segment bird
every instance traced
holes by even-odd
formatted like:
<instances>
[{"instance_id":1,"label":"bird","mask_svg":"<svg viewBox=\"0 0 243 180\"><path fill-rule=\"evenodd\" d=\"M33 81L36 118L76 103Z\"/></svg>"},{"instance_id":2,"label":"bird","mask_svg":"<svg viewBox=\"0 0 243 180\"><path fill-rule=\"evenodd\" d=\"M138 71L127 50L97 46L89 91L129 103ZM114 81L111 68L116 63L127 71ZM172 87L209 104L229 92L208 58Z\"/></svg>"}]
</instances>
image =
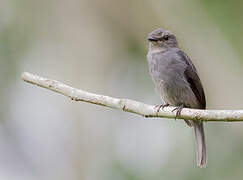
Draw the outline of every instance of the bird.
<instances>
[{"instance_id":1,"label":"bird","mask_svg":"<svg viewBox=\"0 0 243 180\"><path fill-rule=\"evenodd\" d=\"M172 111L176 111L176 117L179 116L183 108L206 109L206 102L205 95L202 84L197 71L194 65L188 56L184 51L179 48L177 40L175 36L171 31L162 28L158 28L149 33L147 38L149 46L149 50L147 54L147 60L149 69L149 73L154 83L157 92L161 98L164 104L155 106L159 112L160 108L163 108L167 106L173 106L177 107ZM206 167L207 162L206 151L206 147L204 129L203 122L199 120L194 121L185 119L186 124L190 127L193 127L194 129L196 144L196 152L197 166L202 167Z\"/></svg>"}]
</instances>

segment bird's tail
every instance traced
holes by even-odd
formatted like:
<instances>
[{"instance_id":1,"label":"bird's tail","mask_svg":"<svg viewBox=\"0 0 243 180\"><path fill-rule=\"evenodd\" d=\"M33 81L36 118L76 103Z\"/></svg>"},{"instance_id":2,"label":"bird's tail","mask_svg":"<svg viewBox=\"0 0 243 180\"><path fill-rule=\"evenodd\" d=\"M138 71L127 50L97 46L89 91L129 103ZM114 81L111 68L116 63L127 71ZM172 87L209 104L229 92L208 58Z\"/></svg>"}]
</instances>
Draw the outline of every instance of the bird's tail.
<instances>
[{"instance_id":1,"label":"bird's tail","mask_svg":"<svg viewBox=\"0 0 243 180\"><path fill-rule=\"evenodd\" d=\"M206 150L205 138L204 131L203 123L201 122L195 122L193 123L194 125L194 129L196 142L197 156L197 166L201 167L199 168L205 167L207 163Z\"/></svg>"}]
</instances>

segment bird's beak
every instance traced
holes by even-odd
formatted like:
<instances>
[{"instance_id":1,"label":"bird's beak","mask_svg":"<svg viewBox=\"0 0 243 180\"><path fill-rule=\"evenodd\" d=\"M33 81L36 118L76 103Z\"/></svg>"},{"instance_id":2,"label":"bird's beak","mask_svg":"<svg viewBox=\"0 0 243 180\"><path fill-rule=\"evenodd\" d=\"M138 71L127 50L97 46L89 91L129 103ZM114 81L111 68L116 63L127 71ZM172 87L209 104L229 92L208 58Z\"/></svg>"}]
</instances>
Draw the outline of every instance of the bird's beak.
<instances>
[{"instance_id":1,"label":"bird's beak","mask_svg":"<svg viewBox=\"0 0 243 180\"><path fill-rule=\"evenodd\" d=\"M153 42L157 41L157 39L152 37L148 37L148 41L152 41Z\"/></svg>"},{"instance_id":2,"label":"bird's beak","mask_svg":"<svg viewBox=\"0 0 243 180\"><path fill-rule=\"evenodd\" d=\"M147 38L148 41L152 41L153 42L157 41L157 38L151 35L150 34Z\"/></svg>"}]
</instances>

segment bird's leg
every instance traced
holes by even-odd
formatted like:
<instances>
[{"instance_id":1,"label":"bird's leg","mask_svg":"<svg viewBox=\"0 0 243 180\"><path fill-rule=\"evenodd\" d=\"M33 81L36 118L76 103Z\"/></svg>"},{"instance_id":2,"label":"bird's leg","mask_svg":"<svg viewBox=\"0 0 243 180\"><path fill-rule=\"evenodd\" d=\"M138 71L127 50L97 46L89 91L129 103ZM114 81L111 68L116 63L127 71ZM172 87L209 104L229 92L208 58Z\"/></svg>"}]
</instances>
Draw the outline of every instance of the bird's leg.
<instances>
[{"instance_id":1,"label":"bird's leg","mask_svg":"<svg viewBox=\"0 0 243 180\"><path fill-rule=\"evenodd\" d=\"M159 109L164 109L166 107L170 105L168 103L164 103L166 104L155 105L156 110L157 108L157 113L161 110Z\"/></svg>"},{"instance_id":2,"label":"bird's leg","mask_svg":"<svg viewBox=\"0 0 243 180\"><path fill-rule=\"evenodd\" d=\"M179 115L180 117L181 112L184 107L182 103L181 105L172 110L172 112L176 111L176 112L175 121Z\"/></svg>"}]
</instances>

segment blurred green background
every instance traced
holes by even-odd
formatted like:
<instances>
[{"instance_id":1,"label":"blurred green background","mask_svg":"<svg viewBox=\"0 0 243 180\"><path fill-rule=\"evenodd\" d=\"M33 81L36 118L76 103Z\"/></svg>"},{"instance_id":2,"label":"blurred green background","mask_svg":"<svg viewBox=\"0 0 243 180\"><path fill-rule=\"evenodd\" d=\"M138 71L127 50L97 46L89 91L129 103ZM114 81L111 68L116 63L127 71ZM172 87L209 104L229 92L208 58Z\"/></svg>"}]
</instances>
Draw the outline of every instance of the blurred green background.
<instances>
[{"instance_id":1,"label":"blurred green background","mask_svg":"<svg viewBox=\"0 0 243 180\"><path fill-rule=\"evenodd\" d=\"M20 78L21 72L26 71L59 80L78 88L96 93L134 99L150 104L160 104L160 99L153 89L153 84L149 77L146 59L147 47L146 35L155 28L162 27L175 33L178 39L180 47L185 50L197 67L205 90L207 101L207 109L243 109L243 87L243 35L243 1L201 0L127 0L120 1L104 0L1 0L0 7L0 113L0 179L21 180L40 180L58 180L62 179L79 180L191 180L198 179L214 180L243 179L243 123L207 123L205 127L208 153L208 166L204 169L196 168L193 130L188 128L183 121L176 121L164 119L149 119L115 110L85 103L77 103L55 93L22 82Z\"/></svg>"}]
</instances>

